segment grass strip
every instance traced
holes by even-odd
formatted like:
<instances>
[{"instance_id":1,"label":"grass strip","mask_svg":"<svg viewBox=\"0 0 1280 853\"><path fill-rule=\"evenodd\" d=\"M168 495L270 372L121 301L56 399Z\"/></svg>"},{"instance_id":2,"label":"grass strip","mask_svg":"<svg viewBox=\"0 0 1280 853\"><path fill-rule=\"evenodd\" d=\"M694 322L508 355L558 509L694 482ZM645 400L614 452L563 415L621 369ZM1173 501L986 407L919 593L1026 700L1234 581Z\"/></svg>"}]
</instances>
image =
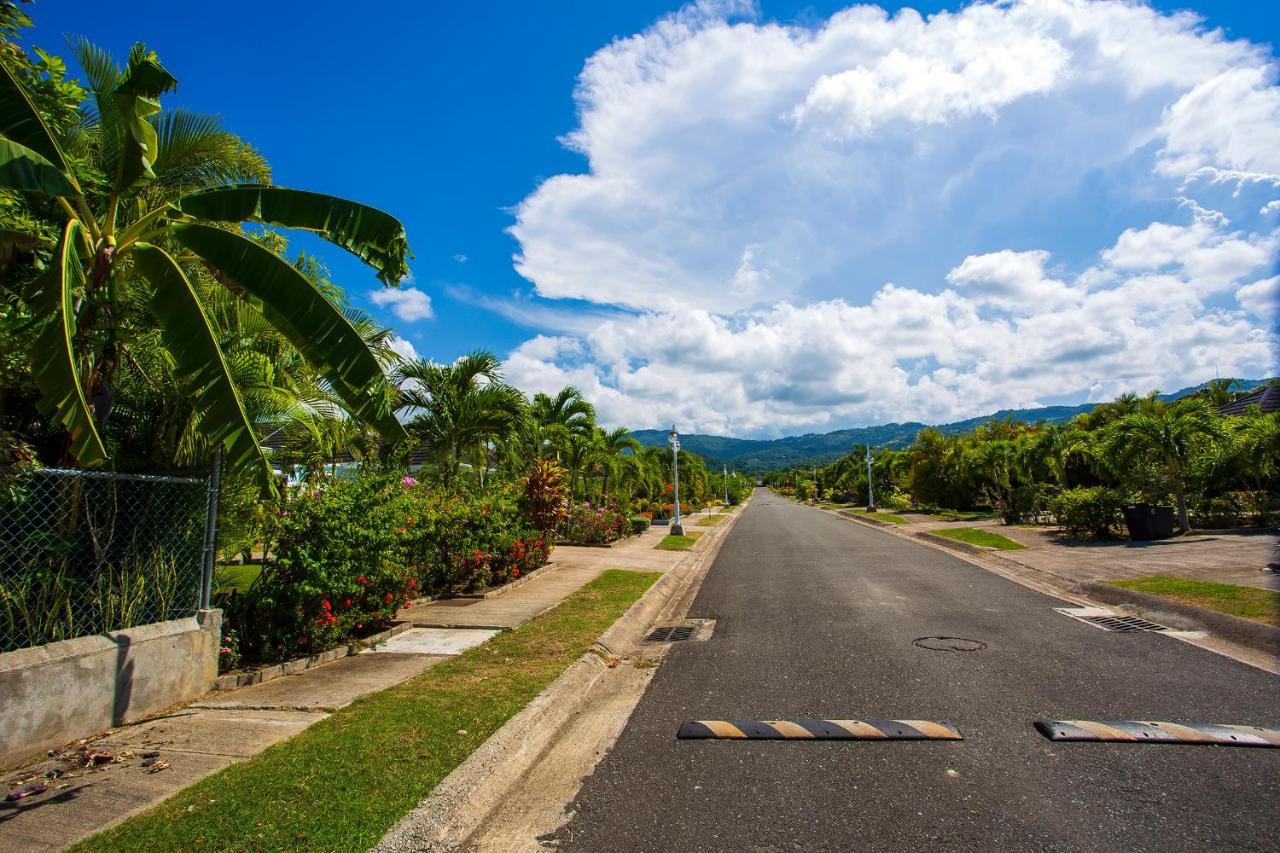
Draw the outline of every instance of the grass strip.
<instances>
[{"instance_id":1,"label":"grass strip","mask_svg":"<svg viewBox=\"0 0 1280 853\"><path fill-rule=\"evenodd\" d=\"M717 514L708 516L702 518L696 522L700 526L713 526L719 523L729 516L726 514Z\"/></svg>"},{"instance_id":2,"label":"grass strip","mask_svg":"<svg viewBox=\"0 0 1280 853\"><path fill-rule=\"evenodd\" d=\"M880 521L895 524L905 524L909 523L906 519L896 514L881 512L870 513L864 508L862 509L851 509L843 511L876 521Z\"/></svg>"},{"instance_id":3,"label":"grass strip","mask_svg":"<svg viewBox=\"0 0 1280 853\"><path fill-rule=\"evenodd\" d=\"M1210 581L1197 580L1165 575L1107 582L1112 585L1149 594L1274 626L1280 627L1280 592L1247 586Z\"/></svg>"},{"instance_id":4,"label":"grass strip","mask_svg":"<svg viewBox=\"0 0 1280 853\"><path fill-rule=\"evenodd\" d=\"M956 540L979 546L1002 550L1024 550L1026 546L1002 535L977 528L955 528L929 531L930 535Z\"/></svg>"},{"instance_id":5,"label":"grass strip","mask_svg":"<svg viewBox=\"0 0 1280 853\"><path fill-rule=\"evenodd\" d=\"M977 521L988 520L994 518L994 513L987 511L969 511L947 510L940 510L928 513L938 520L949 521Z\"/></svg>"},{"instance_id":6,"label":"grass strip","mask_svg":"<svg viewBox=\"0 0 1280 853\"><path fill-rule=\"evenodd\" d=\"M214 568L213 585L215 592L228 592L235 589L244 594L261 573L263 566L259 563L241 564L219 564Z\"/></svg>"},{"instance_id":7,"label":"grass strip","mask_svg":"<svg viewBox=\"0 0 1280 853\"><path fill-rule=\"evenodd\" d=\"M149 811L76 845L76 851L293 850L366 850L490 736L582 655L661 575L610 569L540 617L392 688L362 698L287 741L277 744L250 760L229 767L184 790Z\"/></svg>"},{"instance_id":8,"label":"grass strip","mask_svg":"<svg viewBox=\"0 0 1280 853\"><path fill-rule=\"evenodd\" d=\"M682 551L691 549L702 532L691 532L682 536L670 534L666 535L654 548L658 549L672 551Z\"/></svg>"}]
</instances>

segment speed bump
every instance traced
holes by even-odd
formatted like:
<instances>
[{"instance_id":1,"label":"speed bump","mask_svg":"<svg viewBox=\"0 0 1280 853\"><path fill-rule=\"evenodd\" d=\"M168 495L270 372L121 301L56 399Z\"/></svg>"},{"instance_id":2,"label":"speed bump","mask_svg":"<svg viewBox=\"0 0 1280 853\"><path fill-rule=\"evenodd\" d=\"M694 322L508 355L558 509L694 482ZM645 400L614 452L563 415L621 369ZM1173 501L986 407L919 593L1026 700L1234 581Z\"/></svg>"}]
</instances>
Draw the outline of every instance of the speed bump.
<instances>
[{"instance_id":1,"label":"speed bump","mask_svg":"<svg viewBox=\"0 0 1280 853\"><path fill-rule=\"evenodd\" d=\"M814 740L964 740L958 730L948 722L920 720L768 720L764 721L696 720L683 722L677 734L677 739L754 739L777 740L795 739Z\"/></svg>"},{"instance_id":2,"label":"speed bump","mask_svg":"<svg viewBox=\"0 0 1280 853\"><path fill-rule=\"evenodd\" d=\"M1191 744L1280 748L1280 728L1225 724L1183 724L1155 721L1040 720L1035 722L1035 728L1052 741L1116 742L1137 743Z\"/></svg>"}]
</instances>

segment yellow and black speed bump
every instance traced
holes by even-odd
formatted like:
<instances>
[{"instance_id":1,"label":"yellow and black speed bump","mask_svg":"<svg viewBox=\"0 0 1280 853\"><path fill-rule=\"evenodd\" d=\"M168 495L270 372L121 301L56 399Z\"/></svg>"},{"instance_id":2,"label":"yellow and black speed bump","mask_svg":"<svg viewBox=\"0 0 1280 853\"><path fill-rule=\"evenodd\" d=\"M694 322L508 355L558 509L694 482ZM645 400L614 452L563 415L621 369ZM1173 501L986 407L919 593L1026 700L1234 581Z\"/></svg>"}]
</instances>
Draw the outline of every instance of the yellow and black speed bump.
<instances>
[{"instance_id":1,"label":"yellow and black speed bump","mask_svg":"<svg viewBox=\"0 0 1280 853\"><path fill-rule=\"evenodd\" d=\"M1052 741L1063 741L1187 744L1280 748L1280 728L1222 724L1183 724L1153 721L1129 721L1041 720L1034 723L1035 728Z\"/></svg>"},{"instance_id":2,"label":"yellow and black speed bump","mask_svg":"<svg viewBox=\"0 0 1280 853\"><path fill-rule=\"evenodd\" d=\"M964 740L954 726L947 722L919 720L796 720L790 721L778 720L756 721L697 720L683 722L677 734L677 739L756 739L779 740L791 739L818 740Z\"/></svg>"}]
</instances>

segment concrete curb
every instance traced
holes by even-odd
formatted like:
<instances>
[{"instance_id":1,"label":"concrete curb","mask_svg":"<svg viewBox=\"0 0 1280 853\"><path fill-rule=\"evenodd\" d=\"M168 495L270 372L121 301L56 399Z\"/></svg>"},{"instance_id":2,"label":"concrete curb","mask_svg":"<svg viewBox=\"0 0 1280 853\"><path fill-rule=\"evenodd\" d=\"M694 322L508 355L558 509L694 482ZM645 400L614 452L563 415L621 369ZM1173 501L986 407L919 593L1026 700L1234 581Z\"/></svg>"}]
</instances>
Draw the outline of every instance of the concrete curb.
<instances>
[{"instance_id":1,"label":"concrete curb","mask_svg":"<svg viewBox=\"0 0 1280 853\"><path fill-rule=\"evenodd\" d=\"M1077 586L1081 593L1091 598L1110 604L1130 606L1145 618L1177 628L1187 627L1205 630L1225 640L1268 654L1280 654L1280 628L1141 592L1098 582L1085 582Z\"/></svg>"},{"instance_id":2,"label":"concrete curb","mask_svg":"<svg viewBox=\"0 0 1280 853\"><path fill-rule=\"evenodd\" d=\"M422 802L393 826L373 849L379 853L458 849L483 823L510 790L522 778L581 709L595 685L611 666L594 650L582 656L458 766ZM676 603L698 577L698 572L719 550L709 545L692 550L669 570L595 641L606 651L639 641L652 620ZM735 524L736 515L699 540L720 543Z\"/></svg>"}]
</instances>

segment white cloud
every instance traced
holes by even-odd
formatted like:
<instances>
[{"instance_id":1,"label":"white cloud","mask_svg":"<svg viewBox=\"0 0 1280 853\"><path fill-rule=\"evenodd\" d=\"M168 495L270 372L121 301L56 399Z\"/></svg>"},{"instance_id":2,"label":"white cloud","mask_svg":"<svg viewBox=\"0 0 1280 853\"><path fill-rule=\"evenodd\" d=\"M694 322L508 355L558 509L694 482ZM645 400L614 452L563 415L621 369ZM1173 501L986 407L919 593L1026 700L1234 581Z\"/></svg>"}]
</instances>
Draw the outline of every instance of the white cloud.
<instances>
[{"instance_id":1,"label":"white cloud","mask_svg":"<svg viewBox=\"0 0 1280 853\"><path fill-rule=\"evenodd\" d=\"M418 354L413 343L405 338L393 335L389 339L388 344L389 348L407 361L412 361L418 359Z\"/></svg>"},{"instance_id":2,"label":"white cloud","mask_svg":"<svg viewBox=\"0 0 1280 853\"><path fill-rule=\"evenodd\" d=\"M1240 288L1236 294L1237 300L1244 309L1265 322L1270 322L1273 332L1280 321L1280 275L1257 281Z\"/></svg>"},{"instance_id":3,"label":"white cloud","mask_svg":"<svg viewBox=\"0 0 1280 853\"><path fill-rule=\"evenodd\" d=\"M1275 67L1268 65L1229 69L1198 85L1169 108L1159 131L1166 141L1159 167L1168 174L1184 175L1201 168L1228 169L1276 178L1280 175L1280 89L1275 87Z\"/></svg>"},{"instance_id":4,"label":"white cloud","mask_svg":"<svg viewBox=\"0 0 1280 853\"><path fill-rule=\"evenodd\" d=\"M398 288L386 288L373 291L368 295L371 302L381 307L389 307L396 317L405 322L413 322L430 319L434 316L430 295L416 288L403 286Z\"/></svg>"},{"instance_id":5,"label":"white cloud","mask_svg":"<svg viewBox=\"0 0 1280 853\"><path fill-rule=\"evenodd\" d=\"M603 48L586 62L576 92L580 123L564 142L587 159L584 172L551 176L518 205L512 233L520 245L514 263L538 296L521 315L510 302L493 307L548 331L511 353L508 375L528 389L545 391L569 381L584 389L610 422L646 426L671 422L706 431L773 434L905 418L944 421L1030 400L1103 397L1124 390L1174 389L1222 373L1259 375L1275 369L1276 332L1252 306L1271 294L1256 278L1274 272L1280 241L1267 199L1280 184L1280 94L1268 50L1208 29L1192 13L1165 15L1141 3L1076 0L1009 0L929 16L855 5L811 26L730 19L744 8L700 3ZM584 300L606 308L575 324L542 300Z\"/></svg>"},{"instance_id":6,"label":"white cloud","mask_svg":"<svg viewBox=\"0 0 1280 853\"><path fill-rule=\"evenodd\" d=\"M1049 278L1045 275L1044 266L1050 254L1042 250L1024 252L1002 251L980 255L970 255L957 267L948 273L947 280L973 295L976 300L1018 313L1036 313L1078 301L1081 294L1074 291L1061 281Z\"/></svg>"}]
</instances>

